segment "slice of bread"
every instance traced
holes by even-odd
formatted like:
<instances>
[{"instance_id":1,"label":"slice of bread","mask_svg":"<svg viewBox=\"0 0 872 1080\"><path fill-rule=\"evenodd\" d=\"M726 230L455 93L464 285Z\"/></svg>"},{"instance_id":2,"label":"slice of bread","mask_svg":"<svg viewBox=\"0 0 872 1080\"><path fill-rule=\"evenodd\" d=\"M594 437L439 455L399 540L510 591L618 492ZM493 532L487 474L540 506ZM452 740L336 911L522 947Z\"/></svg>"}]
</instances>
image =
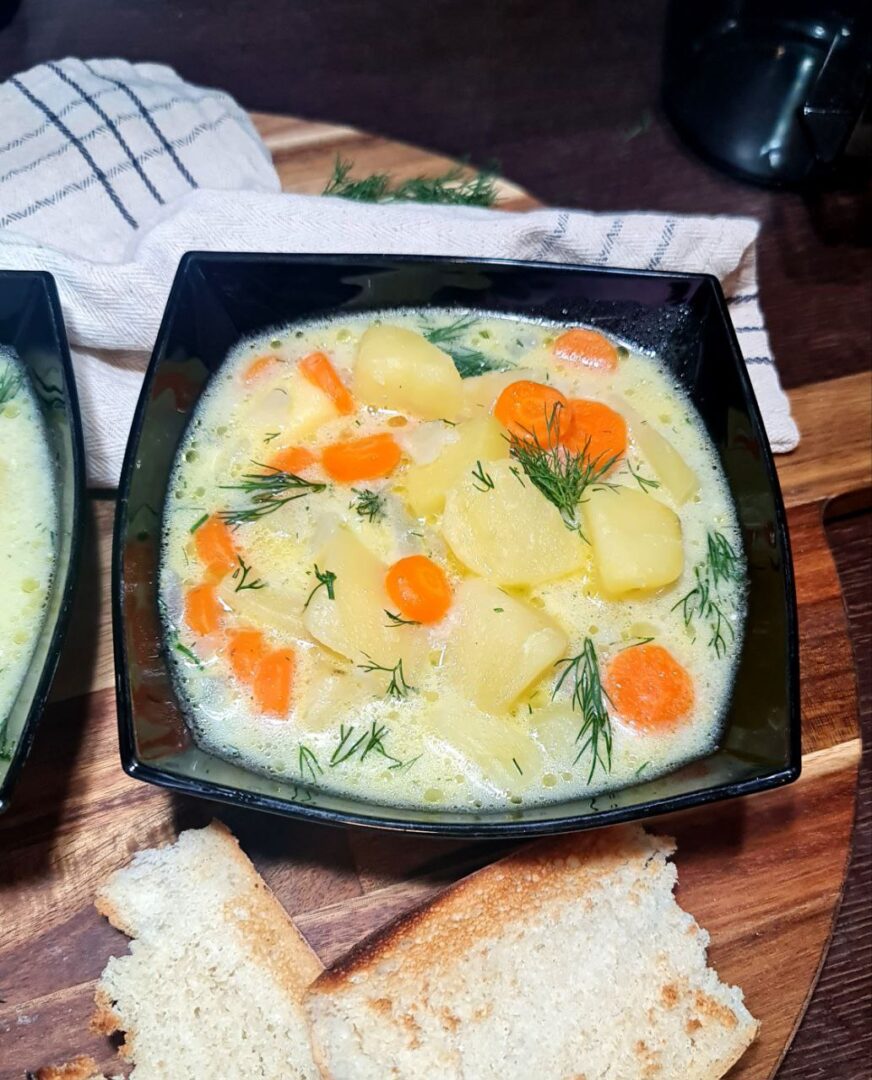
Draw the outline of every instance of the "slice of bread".
<instances>
[{"instance_id":1,"label":"slice of bread","mask_svg":"<svg viewBox=\"0 0 872 1080\"><path fill-rule=\"evenodd\" d=\"M132 938L129 954L110 960L98 984L94 1028L105 1033L125 1032L121 1055L134 1062L133 1080L191 1080L195 1078L257 1078L261 1080L315 1080L319 1073L313 1062L302 1004L305 989L323 967L227 829L215 821L205 829L183 832L172 846L139 852L127 867L114 873L100 890L95 905L114 925Z\"/></svg>"},{"instance_id":2,"label":"slice of bread","mask_svg":"<svg viewBox=\"0 0 872 1080\"><path fill-rule=\"evenodd\" d=\"M634 826L571 836L533 845L466 878L423 909L404 917L367 941L316 980L306 997L316 1056L326 1080L643 1080L705 1080L722 1076L752 1042L759 1026L744 1006L741 990L723 985L706 963L707 934L673 899L677 870L667 859L675 843Z\"/></svg>"}]
</instances>

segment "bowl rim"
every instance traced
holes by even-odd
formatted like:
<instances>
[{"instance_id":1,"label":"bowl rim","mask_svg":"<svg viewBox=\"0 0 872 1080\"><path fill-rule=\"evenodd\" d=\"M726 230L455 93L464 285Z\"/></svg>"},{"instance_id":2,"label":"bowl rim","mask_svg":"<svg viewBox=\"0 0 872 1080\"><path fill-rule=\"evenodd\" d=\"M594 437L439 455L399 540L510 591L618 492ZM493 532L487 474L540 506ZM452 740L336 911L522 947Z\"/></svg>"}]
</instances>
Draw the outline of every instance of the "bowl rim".
<instances>
[{"instance_id":1,"label":"bowl rim","mask_svg":"<svg viewBox=\"0 0 872 1080\"><path fill-rule=\"evenodd\" d=\"M60 658L70 619L81 562L85 479L85 451L79 398L59 296L54 277L46 271L14 270L0 269L0 289L5 279L29 279L41 285L59 354L66 390L64 410L70 430L72 458L72 519L69 558L64 568L58 566L57 573L64 573L60 604L40 676L29 707L27 715L5 776L0 784L0 813L8 809L15 786L32 748L38 725L44 711ZM44 622L40 635L47 631Z\"/></svg>"},{"instance_id":2,"label":"bowl rim","mask_svg":"<svg viewBox=\"0 0 872 1080\"><path fill-rule=\"evenodd\" d=\"M796 781L802 768L798 621L793 563L785 508L770 443L719 279L713 274L594 266L588 264L438 255L418 255L197 251L183 253L173 280L135 410L122 465L113 529L111 596L118 738L122 767L128 776L183 794L328 825L369 827L398 832L473 838L513 838L564 833L657 816L780 787ZM182 777L165 769L141 761L136 752L133 711L127 679L128 666L124 636L122 535L137 451L149 402L149 394L188 273L199 263L322 265L341 266L415 264L530 270L694 282L707 285L726 334L731 358L755 434L762 447L762 462L775 510L775 530L784 554L782 574L787 633L786 672L788 727L786 765L763 776L621 807L535 821L463 821L413 820L391 815L391 806L357 801L386 811L383 815L325 808L267 794L249 792L215 781Z\"/></svg>"}]
</instances>

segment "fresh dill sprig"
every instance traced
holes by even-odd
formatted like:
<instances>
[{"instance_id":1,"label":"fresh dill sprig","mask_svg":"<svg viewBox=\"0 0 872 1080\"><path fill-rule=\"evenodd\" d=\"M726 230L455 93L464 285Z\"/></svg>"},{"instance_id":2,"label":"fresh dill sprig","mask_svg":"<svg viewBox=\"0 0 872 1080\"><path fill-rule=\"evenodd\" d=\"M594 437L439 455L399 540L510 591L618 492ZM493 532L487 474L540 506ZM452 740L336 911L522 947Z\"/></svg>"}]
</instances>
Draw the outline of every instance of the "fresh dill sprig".
<instances>
[{"instance_id":1,"label":"fresh dill sprig","mask_svg":"<svg viewBox=\"0 0 872 1080\"><path fill-rule=\"evenodd\" d=\"M659 481L647 478L643 476L638 472L634 470L632 465L628 460L627 466L631 475L636 481L642 491L647 493L651 490L657 489L661 486Z\"/></svg>"},{"instance_id":2,"label":"fresh dill sprig","mask_svg":"<svg viewBox=\"0 0 872 1080\"><path fill-rule=\"evenodd\" d=\"M319 589L323 587L326 589L328 600L335 600L335 583L337 579L337 575L333 572L329 570L321 571L315 563L314 565L314 572L318 582L313 588L304 604L304 611L308 606L312 599Z\"/></svg>"},{"instance_id":3,"label":"fresh dill sprig","mask_svg":"<svg viewBox=\"0 0 872 1080\"><path fill-rule=\"evenodd\" d=\"M201 517L196 520L190 528L190 533L192 534L196 532L200 527L208 521L209 515L208 513L204 513Z\"/></svg>"},{"instance_id":4,"label":"fresh dill sprig","mask_svg":"<svg viewBox=\"0 0 872 1080\"><path fill-rule=\"evenodd\" d=\"M552 700L568 678L572 679L571 707L581 713L582 723L574 742L582 744L572 764L577 763L587 750L591 750L591 763L587 781L591 782L598 763L606 773L611 771L612 751L612 734L610 718L605 704L606 696L602 686L596 649L593 640L587 636L581 653L558 661L554 666L566 665L552 690Z\"/></svg>"},{"instance_id":5,"label":"fresh dill sprig","mask_svg":"<svg viewBox=\"0 0 872 1080\"><path fill-rule=\"evenodd\" d=\"M476 468L471 471L474 478L473 485L477 490L484 492L494 489L495 483L491 476L484 469L480 460L476 461Z\"/></svg>"},{"instance_id":6,"label":"fresh dill sprig","mask_svg":"<svg viewBox=\"0 0 872 1080\"><path fill-rule=\"evenodd\" d=\"M356 665L365 672L383 672L391 677L384 696L403 698L417 688L407 683L403 668L403 662L401 658L393 667L386 667L375 662L368 654L364 653L368 663Z\"/></svg>"},{"instance_id":7,"label":"fresh dill sprig","mask_svg":"<svg viewBox=\"0 0 872 1080\"><path fill-rule=\"evenodd\" d=\"M514 366L507 361L497 359L473 347L463 343L459 339L479 321L475 315L460 316L452 322L440 327L428 327L423 329L423 336L432 344L437 346L450 355L461 378L467 378L483 374L487 372L506 370Z\"/></svg>"},{"instance_id":8,"label":"fresh dill sprig","mask_svg":"<svg viewBox=\"0 0 872 1080\"><path fill-rule=\"evenodd\" d=\"M231 576L232 580L238 581L233 592L240 592L246 590L258 590L267 587L267 583L258 577L248 582L249 575L252 569L250 565L245 563L241 556L237 556L237 561L239 565L233 572Z\"/></svg>"},{"instance_id":9,"label":"fresh dill sprig","mask_svg":"<svg viewBox=\"0 0 872 1080\"><path fill-rule=\"evenodd\" d=\"M590 457L590 438L586 440L580 451L572 453L559 445L556 437L558 409L562 406L556 404L546 419L546 445L542 444L537 435L531 433L525 438L513 433L509 437L511 456L519 463L529 479L559 511L566 527L580 531L577 510L588 487L600 484L617 459L617 455L606 457L604 453L594 458Z\"/></svg>"},{"instance_id":10,"label":"fresh dill sprig","mask_svg":"<svg viewBox=\"0 0 872 1080\"><path fill-rule=\"evenodd\" d=\"M254 461L253 464L268 471L264 473L251 473L243 475L239 484L220 486L225 490L241 491L250 497L251 506L242 509L222 511L220 516L229 526L236 526L254 521L274 512L291 501L326 490L328 485L307 480L293 473L283 471Z\"/></svg>"},{"instance_id":11,"label":"fresh dill sprig","mask_svg":"<svg viewBox=\"0 0 872 1080\"><path fill-rule=\"evenodd\" d=\"M381 493L368 489L361 489L351 488L356 498L350 505L360 517L366 518L371 522L379 520L385 516L385 499Z\"/></svg>"},{"instance_id":12,"label":"fresh dill sprig","mask_svg":"<svg viewBox=\"0 0 872 1080\"><path fill-rule=\"evenodd\" d=\"M491 207L498 199L494 173L487 171L470 174L462 168L454 167L437 176L420 176L398 181L386 173L374 173L361 178L352 178L353 162L336 157L332 174L321 194L365 202L411 202Z\"/></svg>"},{"instance_id":13,"label":"fresh dill sprig","mask_svg":"<svg viewBox=\"0 0 872 1080\"><path fill-rule=\"evenodd\" d=\"M451 322L439 327L427 327L423 329L423 336L432 344L442 347L449 345L456 344L463 335L480 320L473 314L459 316Z\"/></svg>"},{"instance_id":14,"label":"fresh dill sprig","mask_svg":"<svg viewBox=\"0 0 872 1080\"><path fill-rule=\"evenodd\" d=\"M203 663L193 650L176 639L173 646L174 650L178 652L188 660L194 664L199 669L203 669Z\"/></svg>"},{"instance_id":15,"label":"fresh dill sprig","mask_svg":"<svg viewBox=\"0 0 872 1080\"><path fill-rule=\"evenodd\" d=\"M383 609L390 621L386 626L390 628L393 627L397 627L406 625L413 626L421 625L419 621L403 619L400 615L392 612L387 609Z\"/></svg>"},{"instance_id":16,"label":"fresh dill sprig","mask_svg":"<svg viewBox=\"0 0 872 1080\"><path fill-rule=\"evenodd\" d=\"M707 622L710 635L708 645L714 649L717 657L722 659L729 645L735 638L735 631L725 608L725 600L720 594L721 583L734 583L740 580L742 572L740 558L725 536L720 531L709 531L707 538L707 550L705 558L694 569L695 584L685 595L674 604L672 610L681 609L685 626L690 627L697 618Z\"/></svg>"},{"instance_id":17,"label":"fresh dill sprig","mask_svg":"<svg viewBox=\"0 0 872 1080\"><path fill-rule=\"evenodd\" d=\"M0 373L0 407L11 401L16 395L22 384L22 378L20 373L7 363Z\"/></svg>"},{"instance_id":18,"label":"fresh dill sprig","mask_svg":"<svg viewBox=\"0 0 872 1080\"><path fill-rule=\"evenodd\" d=\"M319 774L323 773L323 768L320 763L316 754L306 745L300 743L299 748L298 764L301 777L305 778L307 770L312 780L316 781Z\"/></svg>"},{"instance_id":19,"label":"fresh dill sprig","mask_svg":"<svg viewBox=\"0 0 872 1080\"><path fill-rule=\"evenodd\" d=\"M330 757L329 763L330 767L335 767L351 759L360 750L360 762L364 761L369 754L374 753L394 763L390 768L397 768L407 764L390 754L385 748L384 739L388 732L386 725L381 725L373 721L369 729L355 739L354 734L356 729L354 725L347 726L340 724L340 740Z\"/></svg>"}]
</instances>

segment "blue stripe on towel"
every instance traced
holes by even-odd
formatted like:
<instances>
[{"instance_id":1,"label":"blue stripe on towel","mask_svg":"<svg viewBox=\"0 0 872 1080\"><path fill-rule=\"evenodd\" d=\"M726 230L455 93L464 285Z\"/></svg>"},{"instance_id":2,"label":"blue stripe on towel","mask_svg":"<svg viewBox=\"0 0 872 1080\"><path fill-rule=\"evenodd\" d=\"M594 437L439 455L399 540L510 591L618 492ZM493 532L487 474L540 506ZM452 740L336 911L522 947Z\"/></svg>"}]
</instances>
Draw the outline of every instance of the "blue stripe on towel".
<instances>
[{"instance_id":1,"label":"blue stripe on towel","mask_svg":"<svg viewBox=\"0 0 872 1080\"><path fill-rule=\"evenodd\" d=\"M734 329L737 334L763 331L765 327L761 325L751 326L734 327Z\"/></svg>"},{"instance_id":2,"label":"blue stripe on towel","mask_svg":"<svg viewBox=\"0 0 872 1080\"><path fill-rule=\"evenodd\" d=\"M85 62L85 67L94 77L113 84L127 96L133 103L138 111L171 159L179 172L191 188L196 188L197 184L176 153L173 147L157 124L152 114L133 90L123 81L107 76L95 71L89 62Z\"/></svg>"},{"instance_id":3,"label":"blue stripe on towel","mask_svg":"<svg viewBox=\"0 0 872 1080\"><path fill-rule=\"evenodd\" d=\"M134 229L138 228L137 223L126 208L104 173L87 149L57 115L42 101L33 94L18 78L13 76L9 81L32 104L41 111L76 148L84 159L125 221Z\"/></svg>"},{"instance_id":4,"label":"blue stripe on towel","mask_svg":"<svg viewBox=\"0 0 872 1080\"><path fill-rule=\"evenodd\" d=\"M652 257L649 261L646 268L650 270L656 269L660 264L670 245L675 231L676 223L675 218L668 218L664 225L661 237Z\"/></svg>"},{"instance_id":5,"label":"blue stripe on towel","mask_svg":"<svg viewBox=\"0 0 872 1080\"><path fill-rule=\"evenodd\" d=\"M624 223L624 217L614 219L614 220L607 233L601 250L595 261L597 265L606 263L616 241L619 237L622 231Z\"/></svg>"},{"instance_id":6,"label":"blue stripe on towel","mask_svg":"<svg viewBox=\"0 0 872 1080\"><path fill-rule=\"evenodd\" d=\"M744 294L738 294L731 297L727 298L727 303L731 305L736 305L751 302L757 300L759 294L755 292L756 293Z\"/></svg>"},{"instance_id":7,"label":"blue stripe on towel","mask_svg":"<svg viewBox=\"0 0 872 1080\"><path fill-rule=\"evenodd\" d=\"M744 357L746 364L752 365L770 365L774 362L772 356L756 356L754 357Z\"/></svg>"},{"instance_id":8,"label":"blue stripe on towel","mask_svg":"<svg viewBox=\"0 0 872 1080\"><path fill-rule=\"evenodd\" d=\"M164 200L150 181L116 125L105 111L83 87L67 74L56 63L50 62L45 65L54 72L58 78L78 92L104 122L116 139L149 192L160 205L166 205Z\"/></svg>"}]
</instances>

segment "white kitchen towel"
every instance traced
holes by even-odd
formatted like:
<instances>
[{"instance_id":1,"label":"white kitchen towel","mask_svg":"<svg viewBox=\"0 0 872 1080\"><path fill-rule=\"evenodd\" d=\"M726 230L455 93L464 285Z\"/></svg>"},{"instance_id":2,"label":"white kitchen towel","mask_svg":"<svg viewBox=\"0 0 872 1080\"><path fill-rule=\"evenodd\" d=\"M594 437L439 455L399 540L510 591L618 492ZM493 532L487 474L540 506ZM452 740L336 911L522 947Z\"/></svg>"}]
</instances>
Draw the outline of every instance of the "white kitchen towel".
<instances>
[{"instance_id":1,"label":"white kitchen towel","mask_svg":"<svg viewBox=\"0 0 872 1080\"><path fill-rule=\"evenodd\" d=\"M188 250L437 254L521 259L713 273L722 281L773 449L780 453L795 448L799 437L774 364L758 298L755 246L759 223L747 218L686 216L641 213L591 214L566 210L509 213L479 209L412 205L366 205L340 199L282 194L269 154L243 110L224 93L191 86L165 67L114 60L69 60L34 68L0 85L0 268L48 270L57 282L73 354L86 434L89 484L115 486L142 376L179 258Z\"/></svg>"}]
</instances>

